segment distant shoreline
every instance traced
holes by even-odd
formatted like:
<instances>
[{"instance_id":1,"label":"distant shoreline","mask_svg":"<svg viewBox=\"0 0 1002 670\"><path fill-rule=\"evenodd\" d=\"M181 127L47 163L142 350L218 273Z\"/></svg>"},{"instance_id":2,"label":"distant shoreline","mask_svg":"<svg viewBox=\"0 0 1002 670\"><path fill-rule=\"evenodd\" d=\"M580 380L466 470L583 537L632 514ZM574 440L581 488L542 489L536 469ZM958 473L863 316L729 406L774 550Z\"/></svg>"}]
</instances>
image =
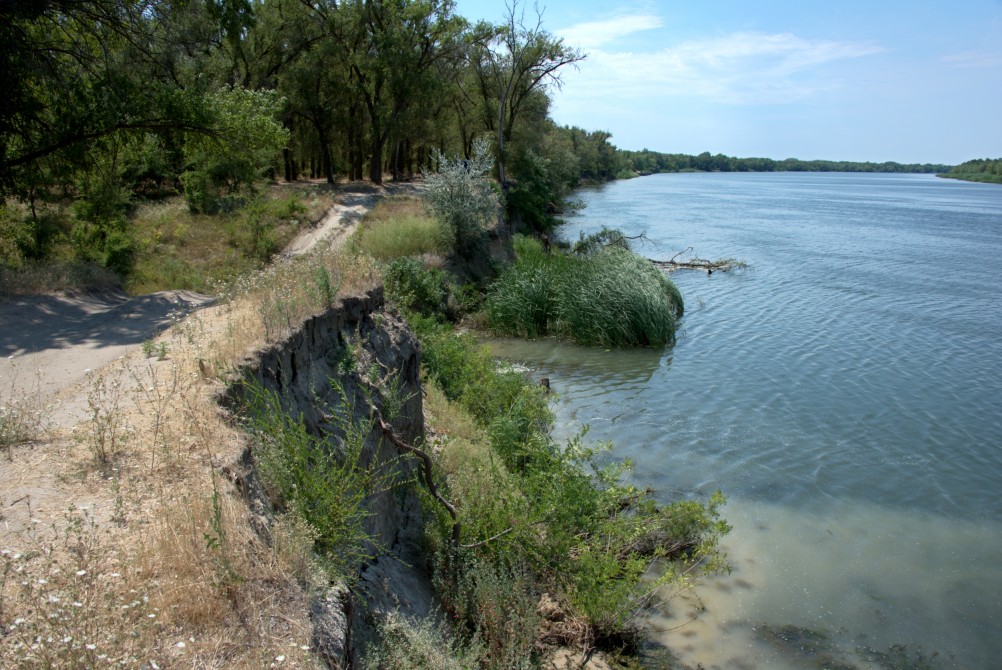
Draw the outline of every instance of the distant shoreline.
<instances>
[{"instance_id":1,"label":"distant shoreline","mask_svg":"<svg viewBox=\"0 0 1002 670\"><path fill-rule=\"evenodd\" d=\"M941 178L958 180L970 182L1002 185L1002 175L996 175L983 173L955 174L944 173L935 175Z\"/></svg>"}]
</instances>

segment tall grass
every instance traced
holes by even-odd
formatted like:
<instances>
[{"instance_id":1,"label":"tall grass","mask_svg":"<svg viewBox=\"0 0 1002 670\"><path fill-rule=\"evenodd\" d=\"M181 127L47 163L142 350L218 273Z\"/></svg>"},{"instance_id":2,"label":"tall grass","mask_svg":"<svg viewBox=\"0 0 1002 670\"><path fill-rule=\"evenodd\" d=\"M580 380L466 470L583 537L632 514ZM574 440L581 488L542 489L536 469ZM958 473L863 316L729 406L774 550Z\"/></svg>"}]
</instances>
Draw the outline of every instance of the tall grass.
<instances>
[{"instance_id":1,"label":"tall grass","mask_svg":"<svg viewBox=\"0 0 1002 670\"><path fill-rule=\"evenodd\" d=\"M318 210L334 203L332 199L285 190L271 189L233 210L213 215L191 213L180 196L156 203L149 203L138 207L131 223L136 251L136 263L126 282L127 291L136 294L168 289L185 289L211 293L216 282L230 279L262 267L276 253L281 250L312 217L323 215Z\"/></svg>"},{"instance_id":2,"label":"tall grass","mask_svg":"<svg viewBox=\"0 0 1002 670\"><path fill-rule=\"evenodd\" d=\"M684 305L682 297L675 285L648 261L623 248L605 247L585 255L547 254L537 242L522 238L516 246L517 262L508 268L490 289L486 302L487 323L490 328L500 334L534 337L551 334L569 337L583 345L624 347L635 346L663 346L674 342L678 319L682 316Z\"/></svg>"},{"instance_id":3,"label":"tall grass","mask_svg":"<svg viewBox=\"0 0 1002 670\"><path fill-rule=\"evenodd\" d=\"M452 246L451 232L440 221L428 215L424 203L417 198L402 196L385 200L376 205L364 218L355 241L361 250L380 260L390 260L402 257L426 254L448 254Z\"/></svg>"}]
</instances>

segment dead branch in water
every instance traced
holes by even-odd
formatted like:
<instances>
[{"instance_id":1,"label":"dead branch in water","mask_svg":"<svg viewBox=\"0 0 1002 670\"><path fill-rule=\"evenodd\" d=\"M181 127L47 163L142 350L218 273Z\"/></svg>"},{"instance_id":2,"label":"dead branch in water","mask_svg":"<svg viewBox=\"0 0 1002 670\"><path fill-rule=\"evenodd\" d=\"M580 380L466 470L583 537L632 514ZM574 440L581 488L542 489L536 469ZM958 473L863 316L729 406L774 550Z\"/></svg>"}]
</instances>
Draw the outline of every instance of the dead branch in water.
<instances>
[{"instance_id":1,"label":"dead branch in water","mask_svg":"<svg viewBox=\"0 0 1002 670\"><path fill-rule=\"evenodd\" d=\"M651 259L647 259L660 269L670 272L680 269L686 269L703 270L710 274L714 271L725 272L732 269L746 267L747 263L732 258L720 259L713 261L696 257L688 260L675 260L681 255L693 250L691 246L675 254L666 261Z\"/></svg>"}]
</instances>

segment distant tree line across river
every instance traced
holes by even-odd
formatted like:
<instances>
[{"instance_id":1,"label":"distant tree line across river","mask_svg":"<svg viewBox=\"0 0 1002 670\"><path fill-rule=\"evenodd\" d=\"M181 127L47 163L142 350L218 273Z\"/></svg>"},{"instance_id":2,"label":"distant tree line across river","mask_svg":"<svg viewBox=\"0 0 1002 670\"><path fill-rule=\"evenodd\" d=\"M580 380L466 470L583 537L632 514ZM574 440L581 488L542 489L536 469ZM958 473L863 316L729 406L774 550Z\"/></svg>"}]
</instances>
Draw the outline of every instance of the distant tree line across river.
<instances>
[{"instance_id":1,"label":"distant tree line across river","mask_svg":"<svg viewBox=\"0 0 1002 670\"><path fill-rule=\"evenodd\" d=\"M1002 158L997 159L976 159L964 162L938 176L969 181L1002 184Z\"/></svg>"},{"instance_id":2,"label":"distant tree line across river","mask_svg":"<svg viewBox=\"0 0 1002 670\"><path fill-rule=\"evenodd\" d=\"M941 164L905 164L894 162L875 162L786 159L778 160L757 157L739 158L720 154L712 155L708 152L695 155L662 153L645 149L641 151L623 151L624 156L630 161L633 171L642 174L691 171L714 172L873 172L896 173L943 173L950 170L952 166Z\"/></svg>"}]
</instances>

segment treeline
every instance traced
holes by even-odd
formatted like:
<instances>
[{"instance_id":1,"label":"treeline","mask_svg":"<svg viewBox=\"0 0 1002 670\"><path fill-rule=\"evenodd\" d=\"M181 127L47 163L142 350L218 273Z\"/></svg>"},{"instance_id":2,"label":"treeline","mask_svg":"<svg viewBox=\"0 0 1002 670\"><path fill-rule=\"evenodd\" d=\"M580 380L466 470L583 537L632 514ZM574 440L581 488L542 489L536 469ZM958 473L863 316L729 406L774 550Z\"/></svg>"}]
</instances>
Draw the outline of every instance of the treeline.
<instances>
[{"instance_id":1,"label":"treeline","mask_svg":"<svg viewBox=\"0 0 1002 670\"><path fill-rule=\"evenodd\" d=\"M629 161L631 169L640 174L692 171L713 172L870 172L893 173L941 173L951 168L947 165L931 164L902 164L894 162L875 163L871 162L785 159L779 160L752 157L740 158L705 152L698 155L674 154L661 153L645 149L641 151L623 151Z\"/></svg>"},{"instance_id":2,"label":"treeline","mask_svg":"<svg viewBox=\"0 0 1002 670\"><path fill-rule=\"evenodd\" d=\"M969 181L991 183L1002 183L1002 158L998 159L976 159L968 161L956 166L950 170L940 174L937 176Z\"/></svg>"},{"instance_id":3,"label":"treeline","mask_svg":"<svg viewBox=\"0 0 1002 670\"><path fill-rule=\"evenodd\" d=\"M543 30L538 15L515 3L502 23L472 23L455 13L452 0L259 0L198 0L162 2L147 0L49 0L45 2L0 3L0 256L0 260L46 257L53 237L40 222L51 202L72 203L70 228L59 233L84 257L127 270L129 239L128 212L137 199L183 193L193 213L238 208L261 178L370 179L405 179L436 167L440 155L470 155L476 138L490 137L511 218L535 228L549 226L562 196L581 179L611 179L615 152L606 134L557 127L548 116L548 88L559 84L561 72L585 56Z\"/></svg>"},{"instance_id":4,"label":"treeline","mask_svg":"<svg viewBox=\"0 0 1002 670\"><path fill-rule=\"evenodd\" d=\"M0 265L50 257L57 242L78 256L128 273L131 246L128 213L138 199L183 193L192 212L210 213L241 207L262 179L400 179L435 170L442 154L470 157L477 138L490 138L509 222L528 229L548 230L570 190L583 183L664 171L783 170L943 171L949 166L843 163L621 151L610 143L610 133L556 125L549 116L549 92L560 83L561 73L585 57L543 29L539 15L515 2L500 23L472 23L455 13L452 0L50 0L0 3L0 207ZM45 218L57 201L70 218L53 227Z\"/></svg>"}]
</instances>

